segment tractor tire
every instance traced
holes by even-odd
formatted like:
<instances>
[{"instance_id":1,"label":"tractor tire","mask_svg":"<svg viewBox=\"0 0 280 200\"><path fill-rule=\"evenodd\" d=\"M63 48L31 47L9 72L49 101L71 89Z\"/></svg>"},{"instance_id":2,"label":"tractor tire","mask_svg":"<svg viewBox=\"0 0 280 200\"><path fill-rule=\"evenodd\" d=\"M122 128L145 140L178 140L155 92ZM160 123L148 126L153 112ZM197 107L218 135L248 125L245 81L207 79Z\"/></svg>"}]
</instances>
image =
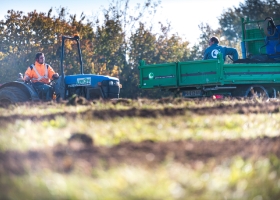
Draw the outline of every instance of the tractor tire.
<instances>
[{"instance_id":1,"label":"tractor tire","mask_svg":"<svg viewBox=\"0 0 280 200\"><path fill-rule=\"evenodd\" d=\"M1 89L0 90L0 102L2 103L9 104L21 102L25 102L29 100L28 96L19 88L10 86L11 87L5 87Z\"/></svg>"}]
</instances>

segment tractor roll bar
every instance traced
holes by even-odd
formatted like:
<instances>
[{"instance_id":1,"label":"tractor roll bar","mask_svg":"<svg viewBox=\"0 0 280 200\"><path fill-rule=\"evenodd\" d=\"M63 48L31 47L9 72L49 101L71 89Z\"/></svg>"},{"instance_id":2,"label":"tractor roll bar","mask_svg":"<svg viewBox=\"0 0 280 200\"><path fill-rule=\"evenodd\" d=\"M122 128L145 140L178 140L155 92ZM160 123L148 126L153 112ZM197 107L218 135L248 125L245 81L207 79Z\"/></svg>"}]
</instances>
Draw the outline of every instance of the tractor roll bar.
<instances>
[{"instance_id":1,"label":"tractor roll bar","mask_svg":"<svg viewBox=\"0 0 280 200\"><path fill-rule=\"evenodd\" d=\"M61 72L63 80L64 80L64 70L63 66L64 54L64 48L65 40L67 39L71 40L75 40L77 42L77 46L79 55L80 67L80 73L83 74L83 66L82 57L80 45L80 40L78 39L80 39L78 35L73 36L75 37L66 36L62 36L62 42L61 57Z\"/></svg>"}]
</instances>

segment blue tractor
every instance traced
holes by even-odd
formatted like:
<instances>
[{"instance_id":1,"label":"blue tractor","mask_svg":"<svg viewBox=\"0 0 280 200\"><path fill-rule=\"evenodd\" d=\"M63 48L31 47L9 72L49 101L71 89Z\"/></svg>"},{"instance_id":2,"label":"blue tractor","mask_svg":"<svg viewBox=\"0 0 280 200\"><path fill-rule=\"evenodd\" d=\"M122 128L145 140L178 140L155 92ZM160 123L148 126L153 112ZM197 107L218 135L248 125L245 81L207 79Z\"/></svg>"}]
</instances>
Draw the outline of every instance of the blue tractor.
<instances>
[{"instance_id":1,"label":"blue tractor","mask_svg":"<svg viewBox=\"0 0 280 200\"><path fill-rule=\"evenodd\" d=\"M80 39L78 35L73 36L75 37L62 36L61 63L60 61L60 77L56 80L52 81L51 84L53 92L55 98L64 100L68 99L74 95L83 97L88 100L104 98L102 99L112 99L119 98L119 96L121 85L118 78L108 76L100 75L88 74L84 74L83 69L83 65L81 52L80 45ZM44 98L40 93L36 91L31 82L27 83L22 81L12 81L0 85L0 103L12 103L32 101L39 101ZM77 42L77 47L79 56L80 68L80 74L72 75L65 75L63 66L64 56L64 48L65 40L72 40Z\"/></svg>"}]
</instances>

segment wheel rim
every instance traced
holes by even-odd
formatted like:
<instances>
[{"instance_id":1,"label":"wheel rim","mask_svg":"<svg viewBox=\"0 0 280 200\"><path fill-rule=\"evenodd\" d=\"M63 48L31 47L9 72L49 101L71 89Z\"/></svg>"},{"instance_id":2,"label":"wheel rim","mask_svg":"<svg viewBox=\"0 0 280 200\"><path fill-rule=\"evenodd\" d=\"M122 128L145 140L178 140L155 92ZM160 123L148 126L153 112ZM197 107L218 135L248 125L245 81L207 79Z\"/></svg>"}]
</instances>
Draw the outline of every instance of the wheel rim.
<instances>
[{"instance_id":1,"label":"wheel rim","mask_svg":"<svg viewBox=\"0 0 280 200\"><path fill-rule=\"evenodd\" d=\"M269 96L266 90L259 87L251 87L247 95L247 97L254 98L269 98Z\"/></svg>"}]
</instances>

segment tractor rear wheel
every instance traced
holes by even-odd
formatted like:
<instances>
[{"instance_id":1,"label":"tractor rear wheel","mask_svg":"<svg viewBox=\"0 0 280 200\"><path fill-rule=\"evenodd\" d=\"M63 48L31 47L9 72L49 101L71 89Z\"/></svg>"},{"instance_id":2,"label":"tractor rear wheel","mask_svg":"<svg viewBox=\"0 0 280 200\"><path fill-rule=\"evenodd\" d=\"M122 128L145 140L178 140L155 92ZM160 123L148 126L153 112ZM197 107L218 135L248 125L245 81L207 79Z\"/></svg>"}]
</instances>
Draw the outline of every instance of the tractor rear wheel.
<instances>
[{"instance_id":1,"label":"tractor rear wheel","mask_svg":"<svg viewBox=\"0 0 280 200\"><path fill-rule=\"evenodd\" d=\"M22 102L28 101L28 97L20 88L9 86L11 87L5 87L1 89L0 90L0 102L2 103L9 104L13 103Z\"/></svg>"}]
</instances>

